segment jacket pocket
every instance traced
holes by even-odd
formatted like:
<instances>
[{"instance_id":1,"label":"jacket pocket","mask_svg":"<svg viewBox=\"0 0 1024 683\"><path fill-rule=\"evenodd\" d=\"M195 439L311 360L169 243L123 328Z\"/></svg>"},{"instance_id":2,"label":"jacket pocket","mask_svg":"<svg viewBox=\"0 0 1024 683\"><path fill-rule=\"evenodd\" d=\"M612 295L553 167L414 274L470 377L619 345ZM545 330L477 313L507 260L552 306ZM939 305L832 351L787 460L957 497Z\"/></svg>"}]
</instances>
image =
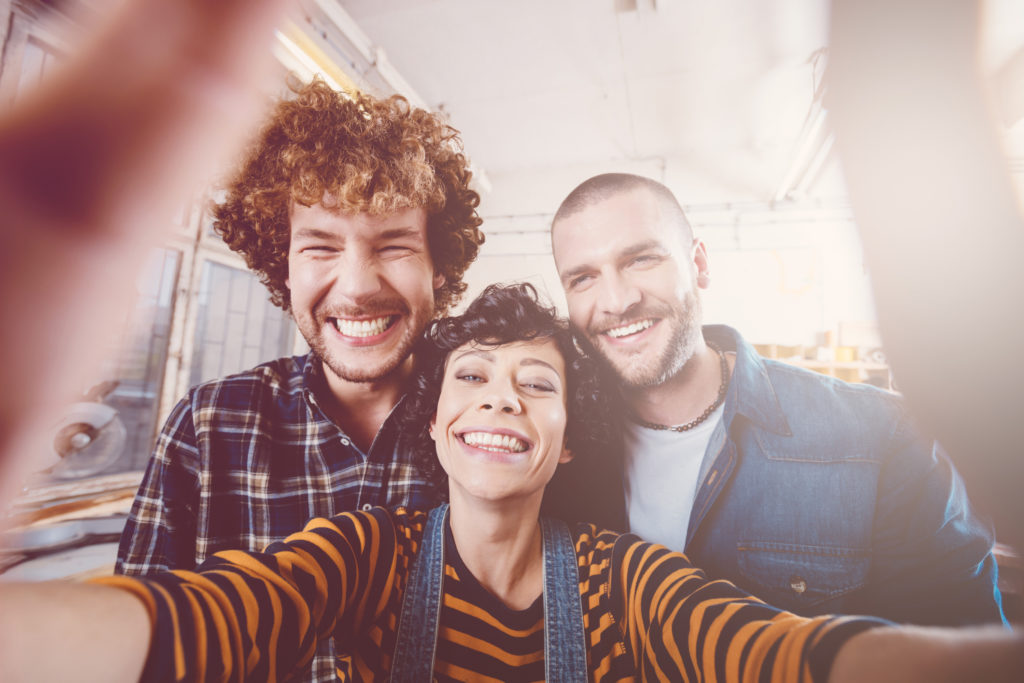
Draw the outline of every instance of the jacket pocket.
<instances>
[{"instance_id":1,"label":"jacket pocket","mask_svg":"<svg viewBox=\"0 0 1024 683\"><path fill-rule=\"evenodd\" d=\"M870 565L870 552L864 549L765 542L740 542L738 546L738 567L744 579L742 587L764 601L777 607L803 614L817 614L841 610L842 597L865 586Z\"/></svg>"}]
</instances>

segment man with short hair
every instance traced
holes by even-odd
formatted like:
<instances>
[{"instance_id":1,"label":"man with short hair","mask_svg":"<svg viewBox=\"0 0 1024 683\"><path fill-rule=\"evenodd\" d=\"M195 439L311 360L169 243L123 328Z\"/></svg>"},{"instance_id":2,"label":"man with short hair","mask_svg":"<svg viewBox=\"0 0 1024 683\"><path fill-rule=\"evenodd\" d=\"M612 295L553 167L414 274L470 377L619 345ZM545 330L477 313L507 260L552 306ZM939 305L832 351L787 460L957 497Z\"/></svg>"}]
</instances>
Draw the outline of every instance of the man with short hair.
<instances>
[{"instance_id":1,"label":"man with short hair","mask_svg":"<svg viewBox=\"0 0 1024 683\"><path fill-rule=\"evenodd\" d=\"M563 200L552 225L553 252L576 335L616 378L623 406L624 443L620 452L576 465L576 476L586 478L586 497L573 499L575 515L629 528L645 539L683 550L711 576L728 579L772 604L803 614L864 613L907 623L949 625L1003 621L990 529L973 514L960 478L939 448L916 435L897 396L871 387L854 385L760 357L736 331L726 326L703 326L699 292L710 285L710 269L706 246L696 238L677 200L663 184L631 174L603 174L585 181Z\"/></svg>"},{"instance_id":2,"label":"man with short hair","mask_svg":"<svg viewBox=\"0 0 1024 683\"><path fill-rule=\"evenodd\" d=\"M272 301L291 313L311 350L307 356L275 360L234 376L193 387L171 413L160 435L120 543L116 572L135 575L169 569L192 569L213 553L225 549L257 550L302 528L308 519L376 505L431 507L437 498L400 443L401 402L414 368L413 347L431 320L447 311L466 288L461 278L482 244L477 193L469 188L470 173L457 132L426 111L411 108L403 99L348 98L316 80L279 104L228 190L227 200L215 208L215 228L231 248L242 254L270 291ZM336 672L330 648L322 648L314 663L313 680L333 680Z\"/></svg>"}]
</instances>

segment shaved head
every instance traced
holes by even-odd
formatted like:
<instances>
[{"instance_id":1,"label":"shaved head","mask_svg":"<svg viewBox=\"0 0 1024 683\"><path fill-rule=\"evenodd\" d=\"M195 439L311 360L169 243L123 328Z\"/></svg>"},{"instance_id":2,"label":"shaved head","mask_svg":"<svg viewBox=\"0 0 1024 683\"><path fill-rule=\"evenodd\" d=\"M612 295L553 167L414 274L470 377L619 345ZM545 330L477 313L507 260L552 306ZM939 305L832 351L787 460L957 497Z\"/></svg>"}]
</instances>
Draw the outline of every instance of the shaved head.
<instances>
[{"instance_id":1,"label":"shaved head","mask_svg":"<svg viewBox=\"0 0 1024 683\"><path fill-rule=\"evenodd\" d=\"M560 205L552 221L552 229L560 221L592 205L618 194L639 190L644 190L659 204L661 209L666 215L674 217L683 231L685 240L690 240L693 236L691 227L680 204L669 188L657 181L643 176L623 173L607 173L591 177L573 189Z\"/></svg>"}]
</instances>

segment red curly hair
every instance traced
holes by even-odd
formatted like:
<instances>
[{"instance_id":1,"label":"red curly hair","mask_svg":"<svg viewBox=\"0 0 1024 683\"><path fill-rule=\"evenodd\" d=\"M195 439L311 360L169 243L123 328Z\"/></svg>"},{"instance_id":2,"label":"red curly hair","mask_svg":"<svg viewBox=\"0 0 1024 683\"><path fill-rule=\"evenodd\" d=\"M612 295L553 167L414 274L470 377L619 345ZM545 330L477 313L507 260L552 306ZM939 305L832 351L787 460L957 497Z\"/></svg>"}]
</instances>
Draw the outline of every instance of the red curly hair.
<instances>
[{"instance_id":1,"label":"red curly hair","mask_svg":"<svg viewBox=\"0 0 1024 683\"><path fill-rule=\"evenodd\" d=\"M435 314L441 316L458 301L467 286L461 281L484 239L477 211L480 196L468 187L471 176L457 131L429 112L413 107L400 95L381 100L362 94L350 98L317 79L307 85L294 87L295 97L280 101L227 190L227 199L213 208L214 227L231 249L241 254L271 292L271 302L289 311L290 295L287 285L290 232L289 212L294 203L309 206L320 204L345 211L384 215L411 208L423 208L427 214L428 245L435 268L446 278L443 285L435 291Z\"/></svg>"}]
</instances>

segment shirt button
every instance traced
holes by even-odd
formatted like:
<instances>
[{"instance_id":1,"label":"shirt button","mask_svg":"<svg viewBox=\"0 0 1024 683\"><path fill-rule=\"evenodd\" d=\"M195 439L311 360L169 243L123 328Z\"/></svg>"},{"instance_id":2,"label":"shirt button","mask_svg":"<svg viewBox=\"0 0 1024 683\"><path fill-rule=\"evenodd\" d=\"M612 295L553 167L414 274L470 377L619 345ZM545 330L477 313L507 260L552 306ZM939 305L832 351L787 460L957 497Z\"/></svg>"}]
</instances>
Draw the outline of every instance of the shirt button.
<instances>
[{"instance_id":1,"label":"shirt button","mask_svg":"<svg viewBox=\"0 0 1024 683\"><path fill-rule=\"evenodd\" d=\"M807 587L806 580L799 576L793 576L790 580L790 584L791 588L794 592L798 594L802 594L806 591Z\"/></svg>"},{"instance_id":2,"label":"shirt button","mask_svg":"<svg viewBox=\"0 0 1024 683\"><path fill-rule=\"evenodd\" d=\"M349 439L343 437L341 440L342 445L347 446L351 445Z\"/></svg>"},{"instance_id":3,"label":"shirt button","mask_svg":"<svg viewBox=\"0 0 1024 683\"><path fill-rule=\"evenodd\" d=\"M373 507L373 505L369 503L364 503L360 508L364 511L370 511Z\"/></svg>"}]
</instances>

